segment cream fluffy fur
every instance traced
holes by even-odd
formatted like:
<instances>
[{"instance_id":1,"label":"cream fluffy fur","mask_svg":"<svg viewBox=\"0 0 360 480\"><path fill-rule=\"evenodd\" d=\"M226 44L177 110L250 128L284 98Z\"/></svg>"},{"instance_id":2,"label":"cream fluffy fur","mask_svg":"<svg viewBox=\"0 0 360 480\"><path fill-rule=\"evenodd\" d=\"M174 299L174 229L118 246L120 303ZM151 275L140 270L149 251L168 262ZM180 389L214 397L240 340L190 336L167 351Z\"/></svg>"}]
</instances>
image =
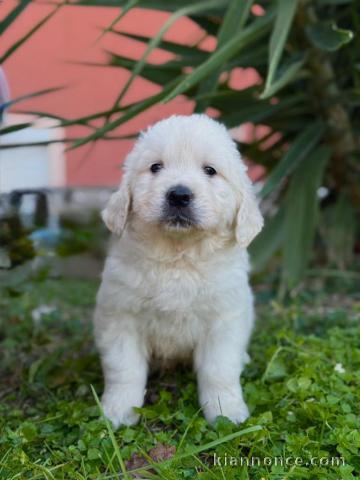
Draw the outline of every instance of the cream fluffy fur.
<instances>
[{"instance_id":1,"label":"cream fluffy fur","mask_svg":"<svg viewBox=\"0 0 360 480\"><path fill-rule=\"evenodd\" d=\"M172 360L192 359L198 382L199 400L206 418L211 422L219 415L223 415L238 423L248 418L248 410L243 398L239 377L248 357L246 351L253 324L253 298L248 282L248 256L245 249L261 229L263 222L243 163L234 144L224 126L204 115L172 116L156 124L142 134L124 164L124 175L119 190L113 194L103 213L104 222L115 234L111 250L107 259L97 300L95 319L96 342L100 352L105 379L105 389L102 399L103 411L116 427L135 423L139 419L132 407L140 407L143 403L149 363L154 359L166 365ZM197 223L189 227L169 226L161 221L167 190L177 184L186 185L194 194L192 205ZM216 169L218 175L208 176L203 170L207 164ZM150 165L163 162L163 168L155 174L150 171Z\"/></svg>"}]
</instances>

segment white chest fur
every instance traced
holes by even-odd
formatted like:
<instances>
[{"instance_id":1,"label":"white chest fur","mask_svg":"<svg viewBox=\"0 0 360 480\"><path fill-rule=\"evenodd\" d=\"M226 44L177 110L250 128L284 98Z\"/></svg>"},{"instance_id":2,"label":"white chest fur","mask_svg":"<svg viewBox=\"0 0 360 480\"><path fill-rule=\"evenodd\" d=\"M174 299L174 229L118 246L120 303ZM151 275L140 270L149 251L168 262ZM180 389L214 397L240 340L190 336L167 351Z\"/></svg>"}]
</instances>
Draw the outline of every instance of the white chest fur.
<instances>
[{"instance_id":1,"label":"white chest fur","mask_svg":"<svg viewBox=\"0 0 360 480\"><path fill-rule=\"evenodd\" d=\"M243 304L245 316L248 303L243 296L248 296L247 271L247 257L245 252L238 249L229 250L228 255L214 255L206 259L183 257L172 259L156 259L142 256L136 251L125 256L120 248L113 250L107 261L98 298L98 305L104 311L111 312L111 318L117 318L119 329L124 321L128 322L130 316L150 355L164 359L189 356L200 339L229 313L231 316L233 311L239 312L239 305Z\"/></svg>"}]
</instances>

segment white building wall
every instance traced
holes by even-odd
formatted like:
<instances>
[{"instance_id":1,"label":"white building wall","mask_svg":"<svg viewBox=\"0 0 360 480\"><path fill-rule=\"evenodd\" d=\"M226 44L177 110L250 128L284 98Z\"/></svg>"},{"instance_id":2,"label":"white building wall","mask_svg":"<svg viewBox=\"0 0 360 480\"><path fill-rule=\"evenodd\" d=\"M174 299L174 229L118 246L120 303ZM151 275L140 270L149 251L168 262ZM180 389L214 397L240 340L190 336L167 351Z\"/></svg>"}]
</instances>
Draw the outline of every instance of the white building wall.
<instances>
[{"instance_id":1,"label":"white building wall","mask_svg":"<svg viewBox=\"0 0 360 480\"><path fill-rule=\"evenodd\" d=\"M64 146L61 142L57 143L47 143L63 139L63 129L56 127L56 122L51 119L43 119L36 121L31 117L27 115L7 114L1 128L16 124L34 122L31 127L0 136L0 193L8 193L13 190L65 186L66 180Z\"/></svg>"}]
</instances>

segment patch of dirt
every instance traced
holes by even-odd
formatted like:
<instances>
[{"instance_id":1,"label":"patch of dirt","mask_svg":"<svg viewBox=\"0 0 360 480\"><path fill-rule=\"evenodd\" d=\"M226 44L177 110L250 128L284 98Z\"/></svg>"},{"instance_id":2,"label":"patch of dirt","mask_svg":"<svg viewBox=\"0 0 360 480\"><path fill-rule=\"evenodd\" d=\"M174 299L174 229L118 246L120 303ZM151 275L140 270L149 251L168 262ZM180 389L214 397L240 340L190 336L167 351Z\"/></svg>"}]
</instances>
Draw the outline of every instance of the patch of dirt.
<instances>
[{"instance_id":1,"label":"patch of dirt","mask_svg":"<svg viewBox=\"0 0 360 480\"><path fill-rule=\"evenodd\" d=\"M157 463L171 458L175 455L176 451L175 446L158 443L151 449L147 452L147 456L150 457L153 462ZM128 474L132 475L135 478L141 478L141 474L139 471L131 473L134 470L138 470L151 464L149 462L145 457L145 455L134 453L130 459L125 462L125 464ZM154 469L146 469L152 473L156 473Z\"/></svg>"}]
</instances>

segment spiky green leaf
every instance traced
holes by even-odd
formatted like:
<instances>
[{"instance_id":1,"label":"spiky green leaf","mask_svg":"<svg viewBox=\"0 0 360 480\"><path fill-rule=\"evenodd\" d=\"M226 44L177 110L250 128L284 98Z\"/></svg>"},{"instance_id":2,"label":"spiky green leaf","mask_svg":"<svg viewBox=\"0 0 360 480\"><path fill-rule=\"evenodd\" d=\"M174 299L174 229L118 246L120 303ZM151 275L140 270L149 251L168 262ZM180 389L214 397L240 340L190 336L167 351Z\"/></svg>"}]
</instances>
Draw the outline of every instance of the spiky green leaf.
<instances>
[{"instance_id":1,"label":"spiky green leaf","mask_svg":"<svg viewBox=\"0 0 360 480\"><path fill-rule=\"evenodd\" d=\"M325 131L325 126L319 120L310 124L305 130L300 133L270 175L261 192L262 199L279 186L280 182L288 176L311 152L320 141Z\"/></svg>"},{"instance_id":2,"label":"spiky green leaf","mask_svg":"<svg viewBox=\"0 0 360 480\"><path fill-rule=\"evenodd\" d=\"M31 0L21 0L10 12L0 23L0 34L1 36L4 32L17 18L25 9L31 2Z\"/></svg>"},{"instance_id":3,"label":"spiky green leaf","mask_svg":"<svg viewBox=\"0 0 360 480\"><path fill-rule=\"evenodd\" d=\"M183 81L165 98L165 103L176 96L185 92L218 69L224 62L232 58L244 48L265 35L269 29L273 14L271 12L266 15L258 18L250 25L232 38L221 48L213 53L206 62L203 63L191 73L187 75Z\"/></svg>"},{"instance_id":4,"label":"spiky green leaf","mask_svg":"<svg viewBox=\"0 0 360 480\"><path fill-rule=\"evenodd\" d=\"M263 94L263 98L267 97L276 75L277 69L282 56L285 45L297 7L297 0L279 0L277 3L277 13L274 28L270 38L269 53L269 64L265 87Z\"/></svg>"},{"instance_id":5,"label":"spiky green leaf","mask_svg":"<svg viewBox=\"0 0 360 480\"><path fill-rule=\"evenodd\" d=\"M283 272L283 280L285 284L291 287L295 286L304 275L307 267L310 256L315 233L319 206L319 199L317 193L322 181L324 169L331 156L331 149L327 146L320 146L304 159L301 164L296 170L291 179L288 191L284 201L286 210L284 228L284 249Z\"/></svg>"},{"instance_id":6,"label":"spiky green leaf","mask_svg":"<svg viewBox=\"0 0 360 480\"><path fill-rule=\"evenodd\" d=\"M272 256L279 248L281 246L284 235L284 224L285 212L284 208L280 208L276 214L271 218L265 221L265 225L263 229L250 246L249 252L250 254L252 267L256 271L262 270Z\"/></svg>"},{"instance_id":7,"label":"spiky green leaf","mask_svg":"<svg viewBox=\"0 0 360 480\"><path fill-rule=\"evenodd\" d=\"M333 52L339 49L348 43L354 38L354 34L351 30L339 28L333 21L327 21L325 22L319 22L314 24L307 27L306 32L308 37L313 44L315 46L322 50Z\"/></svg>"}]
</instances>

